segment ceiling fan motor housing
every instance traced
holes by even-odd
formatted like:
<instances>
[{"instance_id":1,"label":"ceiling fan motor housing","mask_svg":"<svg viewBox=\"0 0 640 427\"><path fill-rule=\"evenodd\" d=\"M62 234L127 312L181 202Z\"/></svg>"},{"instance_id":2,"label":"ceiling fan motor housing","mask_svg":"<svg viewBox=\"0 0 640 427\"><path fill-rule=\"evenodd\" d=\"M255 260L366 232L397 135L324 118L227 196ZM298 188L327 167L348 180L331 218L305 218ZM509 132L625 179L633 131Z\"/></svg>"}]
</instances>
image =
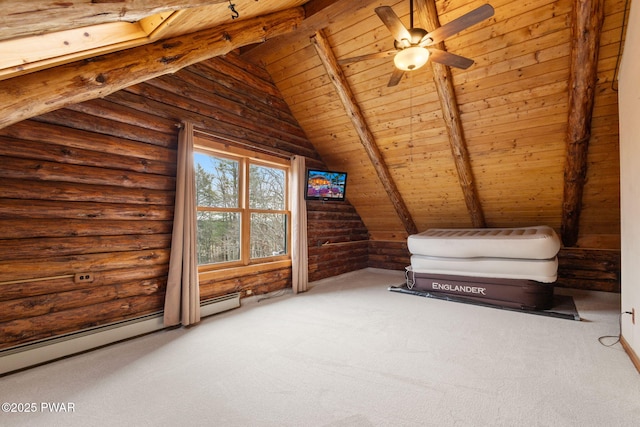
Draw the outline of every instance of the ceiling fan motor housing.
<instances>
[{"instance_id":1,"label":"ceiling fan motor housing","mask_svg":"<svg viewBox=\"0 0 640 427\"><path fill-rule=\"evenodd\" d=\"M428 33L426 30L419 28L412 28L408 29L411 39L409 40L404 39L400 40L394 40L394 45L396 49L400 50L411 46L418 45Z\"/></svg>"},{"instance_id":2,"label":"ceiling fan motor housing","mask_svg":"<svg viewBox=\"0 0 640 427\"><path fill-rule=\"evenodd\" d=\"M419 44L427 34L426 30L418 28L413 28L408 30L411 36L411 40L402 39L401 41L396 40L394 43L395 48L399 51L394 58L394 62L397 68L404 71L410 71L418 69L428 62L429 55L429 51L425 48L419 46Z\"/></svg>"}]
</instances>

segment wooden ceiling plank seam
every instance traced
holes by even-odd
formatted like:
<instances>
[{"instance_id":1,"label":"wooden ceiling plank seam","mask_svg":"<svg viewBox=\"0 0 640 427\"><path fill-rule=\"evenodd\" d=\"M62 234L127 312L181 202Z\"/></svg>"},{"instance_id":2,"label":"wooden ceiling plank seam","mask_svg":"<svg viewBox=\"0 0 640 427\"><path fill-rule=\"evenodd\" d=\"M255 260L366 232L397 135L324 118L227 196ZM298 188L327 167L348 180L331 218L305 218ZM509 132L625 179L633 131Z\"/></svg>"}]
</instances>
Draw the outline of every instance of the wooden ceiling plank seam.
<instances>
[{"instance_id":1,"label":"wooden ceiling plank seam","mask_svg":"<svg viewBox=\"0 0 640 427\"><path fill-rule=\"evenodd\" d=\"M415 89L412 84L401 85L390 88L386 86L389 80L389 76L393 70L394 65L390 63L382 69L380 74L372 81L372 85L366 84L369 82L360 80L360 75L357 79L353 76L346 76L351 81L355 81L354 87L358 88L359 97L360 103L367 106L367 108L375 106L382 106L390 104L399 103L404 105L408 104L407 100L411 98L413 105L419 105L423 103L431 103L437 99L437 94L429 90L422 91L415 93ZM422 84L426 89L430 89L435 87L430 76L416 75L413 75L411 79L415 76Z\"/></svg>"},{"instance_id":2,"label":"wooden ceiling plank seam","mask_svg":"<svg viewBox=\"0 0 640 427\"><path fill-rule=\"evenodd\" d=\"M446 41L447 49L463 54L467 51L472 51L478 59L485 57L499 55L506 48L514 49L524 41L536 43L538 39L549 39L564 40L561 33L567 29L567 22L571 9L570 0L563 0L568 5L559 10L556 2L547 9L533 9L525 13L515 16L511 16L505 20L498 20L492 25L479 25L461 33ZM497 13L503 12L499 8Z\"/></svg>"},{"instance_id":3,"label":"wooden ceiling plank seam","mask_svg":"<svg viewBox=\"0 0 640 427\"><path fill-rule=\"evenodd\" d=\"M564 186L562 207L561 238L566 247L574 247L578 240L580 215L582 208L582 200L587 174L589 141L591 134L591 120L593 112L597 74L599 42L604 20L604 0L575 0L572 24L572 51L569 87L569 113L566 137L566 156L564 174Z\"/></svg>"},{"instance_id":4,"label":"wooden ceiling plank seam","mask_svg":"<svg viewBox=\"0 0 640 427\"><path fill-rule=\"evenodd\" d=\"M332 47L337 58L342 59L377 52L385 51L393 48L393 38L389 36L389 31L379 18L374 12L374 6L380 6L385 5L390 7L402 18L408 14L408 2L404 0L398 3L392 4L387 1L380 1L359 13L350 14L344 18L344 22L339 26L329 26L323 29L325 35L332 40ZM409 22L407 17L405 22Z\"/></svg>"},{"instance_id":5,"label":"wooden ceiling plank seam","mask_svg":"<svg viewBox=\"0 0 640 427\"><path fill-rule=\"evenodd\" d=\"M296 73L290 73L290 66L299 66L300 58L299 52L305 49L312 50L312 46L309 45L308 40L292 34L288 39L289 43L282 47L282 51L278 52L279 56L275 58L261 56L259 52L265 44L272 45L266 42L246 52L241 53L241 57L256 63L261 63L270 70L270 73L275 81L280 80L280 75L289 76ZM304 62L309 61L317 61L314 55L306 56L303 57ZM277 52L268 51L273 55Z\"/></svg>"},{"instance_id":6,"label":"wooden ceiling plank seam","mask_svg":"<svg viewBox=\"0 0 640 427\"><path fill-rule=\"evenodd\" d=\"M377 174L407 233L416 234L418 230L406 205L386 165L383 157L375 142L375 138L368 128L365 118L362 113L343 73L322 30L318 30L311 40L317 52L331 79L348 115L352 120L355 128Z\"/></svg>"},{"instance_id":7,"label":"wooden ceiling plank seam","mask_svg":"<svg viewBox=\"0 0 640 427\"><path fill-rule=\"evenodd\" d=\"M346 13L352 14L356 11L361 9L368 8L379 0L312 0L304 4L305 18L300 24L292 36L299 36L298 41L302 40L307 41L309 37L313 36L315 32L328 26L342 15ZM286 49L291 43L291 37L276 37L253 48L243 53L247 58L256 57L270 65L275 58L282 59L282 49ZM293 54L295 51L288 50Z\"/></svg>"},{"instance_id":8,"label":"wooden ceiling plank seam","mask_svg":"<svg viewBox=\"0 0 640 427\"><path fill-rule=\"evenodd\" d=\"M507 76L507 73L514 73L526 67L531 67L557 60L560 58L566 59L570 50L570 45L568 41L558 45L554 40L549 43L541 43L541 39L537 39L536 43L530 43L526 42L520 43L520 50L528 45L532 46L528 51L523 54L519 52L504 50L494 56L487 56L483 57L483 61L492 65L486 65L476 64L473 69L460 75L457 79L458 84L468 84L475 83L482 80L499 75Z\"/></svg>"},{"instance_id":9,"label":"wooden ceiling plank seam","mask_svg":"<svg viewBox=\"0 0 640 427\"><path fill-rule=\"evenodd\" d=\"M567 81L557 81L555 82L533 87L527 87L517 92L512 92L507 96L502 95L493 97L489 97L482 99L459 104L460 110L462 116L468 115L472 118L475 114L484 115L490 115L496 109L508 107L512 103L522 103L526 104L529 99L534 99L543 98L555 94L566 98L567 90ZM490 110L487 112L483 112L483 110Z\"/></svg>"},{"instance_id":10,"label":"wooden ceiling plank seam","mask_svg":"<svg viewBox=\"0 0 640 427\"><path fill-rule=\"evenodd\" d=\"M513 100L513 102L497 105L483 109L478 109L471 111L463 112L461 107L461 116L464 122L468 122L474 120L483 120L502 117L503 114L511 114L523 111L528 108L540 108L551 105L558 104L566 105L566 92L554 90L536 97L531 97L528 101L527 99Z\"/></svg>"},{"instance_id":11,"label":"wooden ceiling plank seam","mask_svg":"<svg viewBox=\"0 0 640 427\"><path fill-rule=\"evenodd\" d=\"M540 119L533 123L525 121L517 123L503 123L486 128L476 129L467 129L467 136L471 141L475 141L475 138L483 136L494 135L499 135L503 138L509 138L509 135L520 134L524 131L534 130L543 124L547 125L552 124L566 124L566 115L563 115L553 114Z\"/></svg>"},{"instance_id":12,"label":"wooden ceiling plank seam","mask_svg":"<svg viewBox=\"0 0 640 427\"><path fill-rule=\"evenodd\" d=\"M311 62L305 59L306 55L311 55L316 56L311 45L308 49L304 49L300 51L297 57L298 62L291 66L286 67L278 72L269 67L270 72L274 80L280 82L279 86L281 94L289 89L294 89L300 84L306 84L310 80L317 80L324 83L323 75L326 75L320 62L316 61ZM322 69L322 74L318 73Z\"/></svg>"},{"instance_id":13,"label":"wooden ceiling plank seam","mask_svg":"<svg viewBox=\"0 0 640 427\"><path fill-rule=\"evenodd\" d=\"M459 103L464 105L470 102L475 102L494 97L508 97L522 92L522 88L530 88L539 85L554 84L562 82L567 85L569 71L564 68L553 69L544 75L544 69L543 67L536 71L534 75L520 76L512 76L506 75L505 78L511 77L513 81L503 79L503 85L484 87L485 86L468 88L463 85L458 87L457 97Z\"/></svg>"},{"instance_id":14,"label":"wooden ceiling plank seam","mask_svg":"<svg viewBox=\"0 0 640 427\"><path fill-rule=\"evenodd\" d=\"M464 82L459 84L460 91L468 94L476 92L480 92L490 89L490 94L496 96L501 93L508 93L511 88L515 87L521 90L526 86L520 83L525 79L536 78L536 84L529 87L545 84L548 80L554 82L556 77L553 73L559 71L564 71L565 81L569 74L567 68L568 58L561 56L541 63L537 63L524 67L492 75L484 79L480 82Z\"/></svg>"},{"instance_id":15,"label":"wooden ceiling plank seam","mask_svg":"<svg viewBox=\"0 0 640 427\"><path fill-rule=\"evenodd\" d=\"M471 123L467 123L465 130L474 129L491 128L495 125L506 120L510 123L516 123L523 120L538 123L544 123L542 119L555 114L565 115L567 111L566 102L544 102L547 100L542 100L542 106L537 106L533 103L525 109L521 109L517 107L515 111L503 111L503 116L493 115L486 117L478 117Z\"/></svg>"}]
</instances>

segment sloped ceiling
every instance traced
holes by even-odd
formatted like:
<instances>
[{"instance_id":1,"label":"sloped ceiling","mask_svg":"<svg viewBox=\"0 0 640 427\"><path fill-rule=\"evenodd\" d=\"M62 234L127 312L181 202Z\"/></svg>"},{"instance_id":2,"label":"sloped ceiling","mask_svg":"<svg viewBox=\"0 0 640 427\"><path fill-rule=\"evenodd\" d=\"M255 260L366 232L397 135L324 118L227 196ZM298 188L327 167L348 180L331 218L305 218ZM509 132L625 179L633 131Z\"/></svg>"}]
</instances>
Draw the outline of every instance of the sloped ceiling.
<instances>
[{"instance_id":1,"label":"sloped ceiling","mask_svg":"<svg viewBox=\"0 0 640 427\"><path fill-rule=\"evenodd\" d=\"M0 106L0 126L70 103L84 101L189 64L185 61L168 64L165 40L173 41L171 57L187 57L195 41L208 37L209 55L218 55L240 47L245 58L265 65L298 121L328 167L349 172L348 197L361 216L374 239L404 239L409 231L394 199L399 199L415 228L477 226L468 204L468 192L460 173L460 157L466 159L484 225L500 227L547 224L559 231L570 212L563 207L571 85L572 29L576 0L490 0L495 16L445 40L445 49L476 61L468 70L449 69L465 153L456 152L443 112L442 95L434 77L437 72L430 65L405 75L396 87L386 87L394 65L389 57L338 66L379 157L372 161L353 118L353 111L345 106L311 39L320 30L336 60L391 49L394 41L374 11L376 6L389 5L409 27L409 1L233 0L239 19L233 19L229 1L125 1L117 3L81 1L61 3L9 0L0 22L0 90L4 106ZM619 58L626 0L606 0L599 44L593 115L591 121L584 192L581 198L578 246L618 248L619 242L619 184L616 73ZM441 26L483 4L483 0L434 1ZM135 73L111 74L131 49L146 45L160 47L137 51L156 57ZM55 83L53 67L69 81L81 75L85 84ZM104 69L86 71L86 58L99 58ZM259 21L260 16L294 10L272 21ZM151 70L163 58L165 68ZM278 31L263 33L267 25ZM190 40L177 38L193 32ZM380 167L389 181L381 180ZM207 57L203 52L192 61Z\"/></svg>"}]
</instances>

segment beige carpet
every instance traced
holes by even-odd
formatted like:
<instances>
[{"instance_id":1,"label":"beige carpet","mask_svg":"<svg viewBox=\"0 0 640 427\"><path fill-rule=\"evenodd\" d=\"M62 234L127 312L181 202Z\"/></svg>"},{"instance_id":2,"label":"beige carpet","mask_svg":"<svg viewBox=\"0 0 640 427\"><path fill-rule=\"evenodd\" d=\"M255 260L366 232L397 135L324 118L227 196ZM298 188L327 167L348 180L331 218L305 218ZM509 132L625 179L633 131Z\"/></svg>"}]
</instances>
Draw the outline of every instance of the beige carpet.
<instances>
[{"instance_id":1,"label":"beige carpet","mask_svg":"<svg viewBox=\"0 0 640 427\"><path fill-rule=\"evenodd\" d=\"M244 300L242 308L208 318L196 327L160 332L0 378L2 402L36 403L37 413L0 413L0 426L320 426L636 426L640 419L640 376L619 344L607 348L598 342L600 335L618 335L619 295L595 292L571 292L583 321L558 319L388 292L387 286L402 283L403 273L369 269L314 283L310 291L297 296L287 295L258 302L256 298ZM74 412L52 413L41 408L46 403L72 403Z\"/></svg>"}]
</instances>

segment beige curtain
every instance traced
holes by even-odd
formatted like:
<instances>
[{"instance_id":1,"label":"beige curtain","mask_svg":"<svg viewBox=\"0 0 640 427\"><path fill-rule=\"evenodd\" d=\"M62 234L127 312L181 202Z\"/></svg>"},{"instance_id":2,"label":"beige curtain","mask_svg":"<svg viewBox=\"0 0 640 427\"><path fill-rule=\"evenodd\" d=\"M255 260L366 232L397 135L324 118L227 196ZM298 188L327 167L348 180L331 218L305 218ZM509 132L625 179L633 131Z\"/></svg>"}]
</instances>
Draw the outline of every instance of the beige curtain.
<instances>
[{"instance_id":1,"label":"beige curtain","mask_svg":"<svg viewBox=\"0 0 640 427\"><path fill-rule=\"evenodd\" d=\"M307 236L307 219L306 202L304 198L305 172L306 174L305 161L304 156L294 156L292 160L291 173L291 189L290 193L291 199L292 233L291 239L292 243L291 253L292 263L292 282L293 292L297 293L306 291L308 287L308 259Z\"/></svg>"},{"instance_id":2,"label":"beige curtain","mask_svg":"<svg viewBox=\"0 0 640 427\"><path fill-rule=\"evenodd\" d=\"M186 326L200 321L200 303L196 248L196 217L195 178L193 160L193 123L184 123L179 135L178 148L178 156L174 218L168 277L165 300L164 317L164 326L171 326L181 324Z\"/></svg>"}]
</instances>

